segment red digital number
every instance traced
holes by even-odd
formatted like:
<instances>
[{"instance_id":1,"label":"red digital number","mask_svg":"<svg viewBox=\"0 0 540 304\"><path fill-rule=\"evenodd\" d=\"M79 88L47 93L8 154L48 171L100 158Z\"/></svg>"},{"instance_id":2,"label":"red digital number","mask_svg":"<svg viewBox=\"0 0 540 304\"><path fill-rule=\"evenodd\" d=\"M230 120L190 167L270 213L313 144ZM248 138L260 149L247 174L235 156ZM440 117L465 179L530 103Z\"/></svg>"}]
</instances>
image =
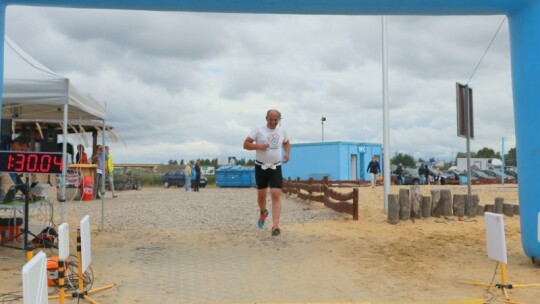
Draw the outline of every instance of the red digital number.
<instances>
[{"instance_id":1,"label":"red digital number","mask_svg":"<svg viewBox=\"0 0 540 304\"><path fill-rule=\"evenodd\" d=\"M24 172L24 169L25 165L26 155L21 153L17 153L16 156L14 167L14 170L18 172Z\"/></svg>"},{"instance_id":2,"label":"red digital number","mask_svg":"<svg viewBox=\"0 0 540 304\"><path fill-rule=\"evenodd\" d=\"M34 172L37 170L38 160L38 155L34 154L29 154L27 158L27 165L26 165L28 173L29 172Z\"/></svg>"},{"instance_id":3,"label":"red digital number","mask_svg":"<svg viewBox=\"0 0 540 304\"><path fill-rule=\"evenodd\" d=\"M59 171L62 171L63 167L63 165L62 156L58 155L54 157L53 164L59 168Z\"/></svg>"},{"instance_id":4,"label":"red digital number","mask_svg":"<svg viewBox=\"0 0 540 304\"><path fill-rule=\"evenodd\" d=\"M51 160L51 156L46 154L41 157L40 167L39 168L40 172L42 172L46 173L50 171Z\"/></svg>"}]
</instances>

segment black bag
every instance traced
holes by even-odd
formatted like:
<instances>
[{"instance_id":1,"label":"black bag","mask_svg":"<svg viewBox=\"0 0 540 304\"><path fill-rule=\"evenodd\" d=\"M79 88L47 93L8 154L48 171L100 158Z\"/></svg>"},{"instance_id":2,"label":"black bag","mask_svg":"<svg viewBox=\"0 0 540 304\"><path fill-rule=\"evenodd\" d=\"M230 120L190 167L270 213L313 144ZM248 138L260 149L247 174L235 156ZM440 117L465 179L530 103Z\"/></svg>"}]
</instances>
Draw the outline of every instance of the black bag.
<instances>
[{"instance_id":1,"label":"black bag","mask_svg":"<svg viewBox=\"0 0 540 304\"><path fill-rule=\"evenodd\" d=\"M53 248L55 244L56 239L58 235L55 229L51 227L45 227L32 241L32 245L33 243L34 248Z\"/></svg>"}]
</instances>

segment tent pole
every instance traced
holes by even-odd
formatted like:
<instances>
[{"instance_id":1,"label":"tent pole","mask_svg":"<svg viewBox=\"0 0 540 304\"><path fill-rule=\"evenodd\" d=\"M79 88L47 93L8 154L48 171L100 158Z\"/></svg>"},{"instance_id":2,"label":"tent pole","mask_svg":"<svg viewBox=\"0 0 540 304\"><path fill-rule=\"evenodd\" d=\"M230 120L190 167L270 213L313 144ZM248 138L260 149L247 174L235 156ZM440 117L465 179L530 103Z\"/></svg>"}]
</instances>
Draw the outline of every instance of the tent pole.
<instances>
[{"instance_id":1,"label":"tent pole","mask_svg":"<svg viewBox=\"0 0 540 304\"><path fill-rule=\"evenodd\" d=\"M106 158L105 155L106 151L105 147L105 119L103 119L102 134L102 148L103 146L102 153L102 162L103 166L102 170L101 189L104 189L105 192L105 185L106 171L105 171L108 165L106 162ZM104 196L106 195L102 195L101 221L101 230L105 229L104 228ZM105 109L107 108L107 104L105 101Z\"/></svg>"},{"instance_id":2,"label":"tent pole","mask_svg":"<svg viewBox=\"0 0 540 304\"><path fill-rule=\"evenodd\" d=\"M68 165L67 158L67 138L68 108L68 102L64 103L63 124L63 137L62 156L63 164L62 168L61 189L60 188L61 194L61 223L65 223L65 201L66 199L65 194L65 190L67 174L67 169ZM66 97L69 98L69 96Z\"/></svg>"}]
</instances>

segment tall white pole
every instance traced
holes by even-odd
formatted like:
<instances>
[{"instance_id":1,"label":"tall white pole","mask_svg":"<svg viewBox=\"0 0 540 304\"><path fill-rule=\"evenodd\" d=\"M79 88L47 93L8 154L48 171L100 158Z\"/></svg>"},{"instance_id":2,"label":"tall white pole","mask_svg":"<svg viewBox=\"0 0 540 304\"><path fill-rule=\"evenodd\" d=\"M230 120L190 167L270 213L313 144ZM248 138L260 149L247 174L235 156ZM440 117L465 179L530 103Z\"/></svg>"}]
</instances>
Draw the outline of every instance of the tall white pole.
<instances>
[{"instance_id":1,"label":"tall white pole","mask_svg":"<svg viewBox=\"0 0 540 304\"><path fill-rule=\"evenodd\" d=\"M386 26L385 16L382 16L382 40L383 82L383 160L384 194L384 211L388 213L388 195L390 191L390 181L391 177L390 170L390 157L389 122L388 92L388 76L387 53Z\"/></svg>"},{"instance_id":2,"label":"tall white pole","mask_svg":"<svg viewBox=\"0 0 540 304\"><path fill-rule=\"evenodd\" d=\"M501 155L502 159L501 176L501 184L504 185L504 174L505 162L505 158L504 153L505 155L504 141L504 137L502 137L502 150Z\"/></svg>"}]
</instances>

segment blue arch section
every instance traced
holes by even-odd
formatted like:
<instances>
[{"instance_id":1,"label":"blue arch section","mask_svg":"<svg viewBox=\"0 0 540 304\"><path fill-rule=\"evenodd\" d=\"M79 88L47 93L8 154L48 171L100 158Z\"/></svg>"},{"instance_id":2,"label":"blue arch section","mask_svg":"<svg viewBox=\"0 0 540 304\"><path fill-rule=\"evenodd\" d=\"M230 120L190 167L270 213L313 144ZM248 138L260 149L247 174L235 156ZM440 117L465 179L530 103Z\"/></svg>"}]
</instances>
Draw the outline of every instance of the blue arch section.
<instances>
[{"instance_id":1,"label":"blue arch section","mask_svg":"<svg viewBox=\"0 0 540 304\"><path fill-rule=\"evenodd\" d=\"M539 229L540 211L540 202L537 197L537 170L540 166L540 128L540 85L536 79L540 73L540 0L363 0L189 0L19 0L0 0L2 21L0 26L1 34L5 34L5 15L6 5L24 5L81 8L127 9L142 10L209 12L242 13L349 15L488 15L503 14L508 16L510 31L514 110L516 126L517 156L519 164L519 186L522 244L526 255L540 259L540 233ZM3 73L3 61L0 61L0 73ZM3 59L3 48L0 46L0 54Z\"/></svg>"}]
</instances>

